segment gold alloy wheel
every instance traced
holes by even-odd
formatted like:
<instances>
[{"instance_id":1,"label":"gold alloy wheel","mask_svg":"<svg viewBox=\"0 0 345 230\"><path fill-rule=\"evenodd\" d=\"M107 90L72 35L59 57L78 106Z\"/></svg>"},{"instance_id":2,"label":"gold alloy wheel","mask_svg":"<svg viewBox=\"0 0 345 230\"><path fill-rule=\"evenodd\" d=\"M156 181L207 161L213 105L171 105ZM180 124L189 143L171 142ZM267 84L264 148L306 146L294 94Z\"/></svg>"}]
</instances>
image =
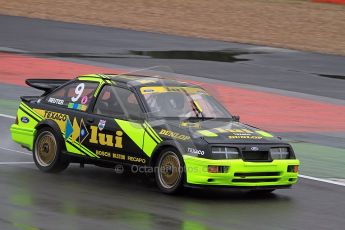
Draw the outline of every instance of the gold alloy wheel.
<instances>
[{"instance_id":1,"label":"gold alloy wheel","mask_svg":"<svg viewBox=\"0 0 345 230\"><path fill-rule=\"evenodd\" d=\"M45 131L38 136L37 141L35 148L35 152L37 161L40 165L45 167L50 165L54 160L56 156L57 150L57 146L56 141L54 136L51 132Z\"/></svg>"},{"instance_id":2,"label":"gold alloy wheel","mask_svg":"<svg viewBox=\"0 0 345 230\"><path fill-rule=\"evenodd\" d=\"M181 176L180 161L178 157L174 152L170 151L169 152L165 152L162 158L160 158L159 167L158 178L160 181L160 183L164 188L169 189L174 187L179 181Z\"/></svg>"}]
</instances>

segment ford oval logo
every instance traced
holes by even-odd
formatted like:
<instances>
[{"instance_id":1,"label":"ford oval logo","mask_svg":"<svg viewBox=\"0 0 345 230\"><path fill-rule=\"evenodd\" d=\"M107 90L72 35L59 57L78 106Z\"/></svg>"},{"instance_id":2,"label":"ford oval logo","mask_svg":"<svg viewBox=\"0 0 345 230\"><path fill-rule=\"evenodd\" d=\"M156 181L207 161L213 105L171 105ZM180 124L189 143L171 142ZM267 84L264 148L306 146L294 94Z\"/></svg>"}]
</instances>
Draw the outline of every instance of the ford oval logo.
<instances>
[{"instance_id":1,"label":"ford oval logo","mask_svg":"<svg viewBox=\"0 0 345 230\"><path fill-rule=\"evenodd\" d=\"M28 118L24 116L22 118L21 116L21 121L24 123L28 123L29 122L29 118Z\"/></svg>"},{"instance_id":2,"label":"ford oval logo","mask_svg":"<svg viewBox=\"0 0 345 230\"><path fill-rule=\"evenodd\" d=\"M258 147L254 146L250 148L252 149L250 150L254 151L258 151L260 149Z\"/></svg>"}]
</instances>

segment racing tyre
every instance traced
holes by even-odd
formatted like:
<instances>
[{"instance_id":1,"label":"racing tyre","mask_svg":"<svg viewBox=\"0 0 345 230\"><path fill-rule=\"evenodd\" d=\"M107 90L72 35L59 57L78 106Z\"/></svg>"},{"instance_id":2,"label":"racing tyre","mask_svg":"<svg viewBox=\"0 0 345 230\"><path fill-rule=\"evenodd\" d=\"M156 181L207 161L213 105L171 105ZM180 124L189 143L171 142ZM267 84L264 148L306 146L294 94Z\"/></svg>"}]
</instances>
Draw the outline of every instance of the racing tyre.
<instances>
[{"instance_id":1,"label":"racing tyre","mask_svg":"<svg viewBox=\"0 0 345 230\"><path fill-rule=\"evenodd\" d=\"M35 139L33 151L33 158L36 165L41 171L49 173L57 173L62 171L68 167L69 163L65 158L64 160L61 153L62 147L62 137L60 137L55 134L53 129L47 127L39 130L38 131Z\"/></svg>"},{"instance_id":2,"label":"racing tyre","mask_svg":"<svg viewBox=\"0 0 345 230\"><path fill-rule=\"evenodd\" d=\"M176 149L172 148L167 148L162 151L157 160L155 171L155 179L157 185L161 191L167 194L175 194L181 191L183 186L184 176L184 165L183 160L181 156Z\"/></svg>"}]
</instances>

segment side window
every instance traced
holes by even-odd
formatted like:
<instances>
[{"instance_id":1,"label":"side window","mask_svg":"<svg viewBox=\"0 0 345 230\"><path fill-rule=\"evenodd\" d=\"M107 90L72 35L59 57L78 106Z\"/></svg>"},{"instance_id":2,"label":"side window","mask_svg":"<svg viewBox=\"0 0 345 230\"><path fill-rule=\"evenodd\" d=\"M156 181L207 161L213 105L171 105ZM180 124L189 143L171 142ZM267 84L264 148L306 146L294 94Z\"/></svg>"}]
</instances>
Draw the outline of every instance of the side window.
<instances>
[{"instance_id":1,"label":"side window","mask_svg":"<svg viewBox=\"0 0 345 230\"><path fill-rule=\"evenodd\" d=\"M77 81L66 86L54 92L46 97L45 101L50 104L54 104L60 106L78 110L86 111L93 97L94 92L98 86L98 83Z\"/></svg>"},{"instance_id":2,"label":"side window","mask_svg":"<svg viewBox=\"0 0 345 230\"><path fill-rule=\"evenodd\" d=\"M142 117L142 112L138 103L137 99L134 94L134 93L129 90L122 88L108 85L104 87L99 95L94 108L94 113L96 114L108 116L113 117L122 117L131 119L135 119L141 117Z\"/></svg>"}]
</instances>

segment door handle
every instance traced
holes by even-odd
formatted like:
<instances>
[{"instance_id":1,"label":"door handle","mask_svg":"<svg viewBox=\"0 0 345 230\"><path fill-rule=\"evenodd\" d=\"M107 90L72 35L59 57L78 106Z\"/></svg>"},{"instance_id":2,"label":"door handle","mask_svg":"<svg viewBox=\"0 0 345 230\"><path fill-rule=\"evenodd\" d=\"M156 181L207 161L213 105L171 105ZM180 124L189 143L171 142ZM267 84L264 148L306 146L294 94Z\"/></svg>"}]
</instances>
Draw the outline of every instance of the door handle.
<instances>
[{"instance_id":1,"label":"door handle","mask_svg":"<svg viewBox=\"0 0 345 230\"><path fill-rule=\"evenodd\" d=\"M93 124L94 122L94 118L87 118L86 121L88 124Z\"/></svg>"}]
</instances>

